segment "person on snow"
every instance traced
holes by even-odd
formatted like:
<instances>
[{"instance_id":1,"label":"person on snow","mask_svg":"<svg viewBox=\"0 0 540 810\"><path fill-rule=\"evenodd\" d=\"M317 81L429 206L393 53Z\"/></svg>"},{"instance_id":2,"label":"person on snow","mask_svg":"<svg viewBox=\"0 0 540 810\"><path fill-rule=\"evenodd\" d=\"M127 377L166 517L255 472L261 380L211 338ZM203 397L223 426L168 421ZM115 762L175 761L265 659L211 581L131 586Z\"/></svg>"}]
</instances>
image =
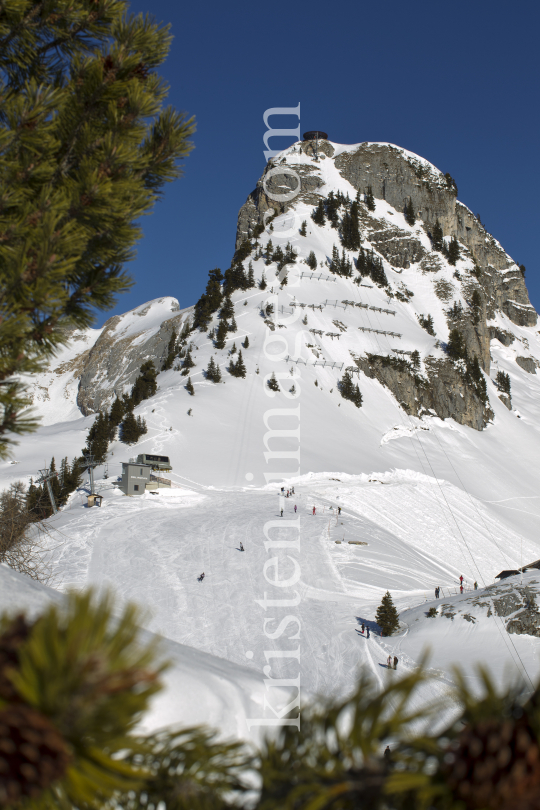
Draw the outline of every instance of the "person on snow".
<instances>
[{"instance_id":1,"label":"person on snow","mask_svg":"<svg viewBox=\"0 0 540 810\"><path fill-rule=\"evenodd\" d=\"M478 588L478 584L476 580L474 583L474 590L477 590Z\"/></svg>"},{"instance_id":2,"label":"person on snow","mask_svg":"<svg viewBox=\"0 0 540 810\"><path fill-rule=\"evenodd\" d=\"M312 513L314 516L316 513L316 508L317 507L313 506Z\"/></svg>"},{"instance_id":3,"label":"person on snow","mask_svg":"<svg viewBox=\"0 0 540 810\"><path fill-rule=\"evenodd\" d=\"M285 489L284 487L281 487L281 492L283 493Z\"/></svg>"},{"instance_id":4,"label":"person on snow","mask_svg":"<svg viewBox=\"0 0 540 810\"><path fill-rule=\"evenodd\" d=\"M440 595L440 588L438 585L435 590L435 595L436 599L439 599Z\"/></svg>"},{"instance_id":5,"label":"person on snow","mask_svg":"<svg viewBox=\"0 0 540 810\"><path fill-rule=\"evenodd\" d=\"M294 509L295 514L297 511L297 505L295 504Z\"/></svg>"},{"instance_id":6,"label":"person on snow","mask_svg":"<svg viewBox=\"0 0 540 810\"><path fill-rule=\"evenodd\" d=\"M292 495L296 494L295 493L294 487L292 487L291 492Z\"/></svg>"},{"instance_id":7,"label":"person on snow","mask_svg":"<svg viewBox=\"0 0 540 810\"><path fill-rule=\"evenodd\" d=\"M283 515L283 511L284 511L282 507L280 516L282 517Z\"/></svg>"},{"instance_id":8,"label":"person on snow","mask_svg":"<svg viewBox=\"0 0 540 810\"><path fill-rule=\"evenodd\" d=\"M460 579L460 585L464 584L463 583L464 578L463 575L460 575L459 581Z\"/></svg>"},{"instance_id":9,"label":"person on snow","mask_svg":"<svg viewBox=\"0 0 540 810\"><path fill-rule=\"evenodd\" d=\"M367 637L369 640L370 636L370 630L368 626L367 628Z\"/></svg>"},{"instance_id":10,"label":"person on snow","mask_svg":"<svg viewBox=\"0 0 540 810\"><path fill-rule=\"evenodd\" d=\"M244 543L240 542L240 551L243 552L244 550L243 544Z\"/></svg>"},{"instance_id":11,"label":"person on snow","mask_svg":"<svg viewBox=\"0 0 540 810\"><path fill-rule=\"evenodd\" d=\"M361 631L363 634L365 629L365 625L363 622L361 625Z\"/></svg>"},{"instance_id":12,"label":"person on snow","mask_svg":"<svg viewBox=\"0 0 540 810\"><path fill-rule=\"evenodd\" d=\"M397 670L398 659L397 656L394 656L393 663L393 669L396 670Z\"/></svg>"},{"instance_id":13,"label":"person on snow","mask_svg":"<svg viewBox=\"0 0 540 810\"><path fill-rule=\"evenodd\" d=\"M338 515L341 515L341 508L342 507L338 506Z\"/></svg>"},{"instance_id":14,"label":"person on snow","mask_svg":"<svg viewBox=\"0 0 540 810\"><path fill-rule=\"evenodd\" d=\"M387 668L390 669L392 668L392 659L390 655L389 654L387 661Z\"/></svg>"},{"instance_id":15,"label":"person on snow","mask_svg":"<svg viewBox=\"0 0 540 810\"><path fill-rule=\"evenodd\" d=\"M201 583L205 577L205 573L203 571L202 573L199 577L198 579Z\"/></svg>"}]
</instances>

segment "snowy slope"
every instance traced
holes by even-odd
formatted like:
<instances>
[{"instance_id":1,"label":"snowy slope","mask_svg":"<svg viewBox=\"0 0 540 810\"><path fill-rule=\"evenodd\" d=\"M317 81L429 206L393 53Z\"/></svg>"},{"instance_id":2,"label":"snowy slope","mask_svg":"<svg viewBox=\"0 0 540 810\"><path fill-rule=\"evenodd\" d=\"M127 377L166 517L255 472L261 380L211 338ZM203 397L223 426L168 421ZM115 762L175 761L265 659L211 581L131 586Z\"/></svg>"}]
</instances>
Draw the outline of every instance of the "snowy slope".
<instances>
[{"instance_id":1,"label":"snowy slope","mask_svg":"<svg viewBox=\"0 0 540 810\"><path fill-rule=\"evenodd\" d=\"M311 222L313 206L299 201L262 233L260 244L292 242L299 253L283 288L276 278L276 266L253 260L256 280L265 275L269 287L232 294L238 331L228 338L226 350L217 350L206 333L191 333L194 397L189 396L179 370L160 372L158 393L135 410L146 419L149 431L134 448L112 442L108 462L109 475L120 474L120 462L141 452L169 454L176 488L135 499L122 497L108 479L98 482L105 500L102 510L85 508L85 492L75 494L65 509L49 522L63 542L54 551L60 588L112 585L120 598L138 600L153 613L147 629L230 663L229 681L241 684L247 670L259 685L263 666L290 678L301 672L302 687L311 692L351 689L358 666L369 665L379 678L388 650L399 650L412 667L426 642L434 646L434 666L450 679L452 663L466 657L467 667L485 658L488 647L477 639L501 632L494 619L464 627L470 639L464 654L454 621L419 618L406 637L367 640L358 636L359 622L373 619L382 595L389 588L401 610L425 604L436 585L455 590L460 573L469 584L490 585L499 571L540 559L539 520L540 379L517 364L516 357L527 357L540 366L540 337L536 327L518 326L499 308L488 324L514 336L510 346L491 340L492 363L487 385L493 420L483 432L431 415L409 417L388 389L361 373L356 377L364 399L362 409L341 398L337 384L354 357L370 353L400 357L398 350L442 359L449 329L445 311L457 301L467 310L466 283L474 284L472 259L466 250L454 269L439 255L440 268L433 274L416 262L404 270L382 260L393 297L367 279L360 286L327 270L334 244L341 248L336 229ZM11 462L0 463L1 484L32 475L52 457L78 456L94 416L82 417L76 406L76 388L85 353L101 333L89 332L58 355L55 377L44 375L34 383L36 392L46 388L49 399L33 399L46 419L36 435L22 439ZM293 504L299 506L300 550L293 555L302 574L286 593L298 592L300 601L292 609L301 629L292 622L277 638L270 638L287 612L260 606L269 585L264 529L267 521L294 519ZM111 345L145 346L177 313L170 299L160 299L123 316L108 327ZM378 199L370 222L414 236L429 254L431 243L421 223L409 227L402 213ZM356 190L340 175L333 160L325 159L316 166L323 196L331 189L355 198ZM226 370L233 342L238 349L247 335L246 379L233 378ZM537 672L537 639L513 638L529 672ZM509 373L512 386L512 411L500 401L493 380L499 369ZM214 386L203 374L211 356L221 367L224 382ZM513 644L499 647L497 662L516 668ZM289 149L278 160L314 166L309 156ZM432 314L437 336L432 337L419 325L418 314ZM280 663L270 657L285 644L300 656ZM207 716L231 730L231 719L213 705ZM295 486L297 498L280 500L277 493L283 482ZM265 383L273 371L284 389L274 396ZM313 274L303 260L313 249L319 263ZM239 715L254 711L227 693ZM445 627L444 655L433 628ZM275 307L268 326L263 311L270 302ZM283 558L283 577L290 576L292 563ZM436 183L443 175L425 162ZM303 220L307 221L307 237L297 235ZM443 300L438 292L445 284L451 298ZM333 144L336 154L350 148ZM517 269L509 257L508 272Z\"/></svg>"}]
</instances>

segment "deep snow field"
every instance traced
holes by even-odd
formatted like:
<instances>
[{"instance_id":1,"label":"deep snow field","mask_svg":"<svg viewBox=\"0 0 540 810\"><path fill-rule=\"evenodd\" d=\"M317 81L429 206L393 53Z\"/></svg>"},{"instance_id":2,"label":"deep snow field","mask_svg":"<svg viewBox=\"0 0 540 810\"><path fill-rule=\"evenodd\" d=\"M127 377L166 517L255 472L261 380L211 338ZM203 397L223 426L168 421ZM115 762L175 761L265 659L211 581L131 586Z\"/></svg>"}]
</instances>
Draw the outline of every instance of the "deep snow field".
<instances>
[{"instance_id":1,"label":"deep snow field","mask_svg":"<svg viewBox=\"0 0 540 810\"><path fill-rule=\"evenodd\" d=\"M147 724L206 722L231 735L258 739L261 728L249 719L275 719L278 708L294 697L296 687L279 688L268 679L298 680L305 695L345 693L353 688L359 667L366 666L380 682L397 675L384 667L388 654L399 656L398 671L414 668L428 647L434 682L422 689L425 699L445 693L458 663L472 680L477 663L489 663L499 684L517 677L536 682L540 673L538 638L508 634L502 621L475 607L478 620L426 618L437 585L451 605L469 599L473 583L489 586L499 572L540 559L540 378L515 364L517 354L540 359L538 328L517 326L499 312L491 323L516 335L510 348L493 339L491 374L486 383L494 419L482 432L434 416L408 417L387 389L361 374L357 379L364 399L361 410L341 398L336 386L353 353L390 354L397 349L442 357L443 349L418 324L417 313L433 314L438 339L447 340L446 306L435 294L433 277L414 265L402 272L383 266L394 289L403 283L415 294L408 303L389 298L379 287L357 285L320 267L313 276L300 260L281 290L272 267L254 261L256 279L265 273L269 289L233 293L238 332L229 338L227 349L218 353L205 333L192 333L194 398L185 391L186 378L174 369L159 374L157 394L136 407L150 429L134 448L112 442L107 467L96 470L97 488L103 496L103 508L86 508L87 483L50 521L50 553L55 572L52 592L0 568L0 608L37 607L70 587L112 588L120 600L134 600L147 611L146 631L161 634L174 663L165 692L156 702ZM87 330L61 351L48 372L32 382L35 406L44 419L36 435L22 438L10 462L0 462L0 485L31 478L52 459L79 455L94 416L83 417L77 406L77 358L92 346L102 330ZM172 488L127 499L113 486L122 462L143 452L170 455ZM273 245L308 221L308 236L296 244L304 257L313 249L323 264L338 239L328 224L319 229L310 220L311 207L299 202L294 211L274 220ZM179 311L177 300L165 297L123 315L115 327L116 338L143 342ZM374 614L386 589L390 591L403 619L400 633L389 638L361 634L362 621L375 630ZM429 239L419 224L409 227L401 214L379 199L374 217L415 234L429 250ZM243 353L248 373L246 380L233 378L225 371L232 342L238 347L247 335L250 345ZM328 188L356 195L328 159L318 168ZM512 412L501 403L493 380L498 369L511 374ZM211 355L220 364L225 384L213 385L203 375ZM467 302L445 262L437 278L446 278L455 287L454 301ZM265 326L260 307L273 302L275 331ZM274 370L284 391L272 398L265 382ZM395 315L350 306L345 300L393 310ZM456 268L466 277L473 263L464 256ZM358 327L398 332L401 338L361 331ZM294 497L280 498L280 486L296 488ZM272 409L299 409L292 415L270 414ZM314 364L317 359L339 364L338 369ZM466 593L459 595L459 575L465 577ZM286 151L285 160L308 159Z\"/></svg>"}]
</instances>

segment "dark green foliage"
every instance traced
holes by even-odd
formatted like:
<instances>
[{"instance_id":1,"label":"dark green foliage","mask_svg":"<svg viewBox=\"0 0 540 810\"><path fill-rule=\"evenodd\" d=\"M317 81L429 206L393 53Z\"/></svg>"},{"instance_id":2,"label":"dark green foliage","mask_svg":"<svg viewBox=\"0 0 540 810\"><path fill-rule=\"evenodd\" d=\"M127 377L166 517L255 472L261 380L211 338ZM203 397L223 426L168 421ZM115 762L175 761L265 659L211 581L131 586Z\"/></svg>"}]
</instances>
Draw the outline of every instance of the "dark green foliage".
<instances>
[{"instance_id":1,"label":"dark green foliage","mask_svg":"<svg viewBox=\"0 0 540 810\"><path fill-rule=\"evenodd\" d=\"M274 251L273 246L271 239L269 239L265 250L265 263L267 266L271 264L273 260L273 255Z\"/></svg>"},{"instance_id":2,"label":"dark green foliage","mask_svg":"<svg viewBox=\"0 0 540 810\"><path fill-rule=\"evenodd\" d=\"M310 252L306 261L307 265L309 266L312 271L316 270L317 266L317 260L314 251L310 251Z\"/></svg>"},{"instance_id":3,"label":"dark green foliage","mask_svg":"<svg viewBox=\"0 0 540 810\"><path fill-rule=\"evenodd\" d=\"M220 282L224 279L219 267L209 271L209 278L205 292L196 303L195 308L194 320L193 324L195 328L205 331L212 316L212 314L218 310L222 301L222 291Z\"/></svg>"},{"instance_id":4,"label":"dark green foliage","mask_svg":"<svg viewBox=\"0 0 540 810\"><path fill-rule=\"evenodd\" d=\"M508 395L512 394L511 393L511 383L509 375L503 371L499 370L496 377L496 384L500 391Z\"/></svg>"},{"instance_id":5,"label":"dark green foliage","mask_svg":"<svg viewBox=\"0 0 540 810\"><path fill-rule=\"evenodd\" d=\"M404 210L404 214L406 222L411 226L415 225L416 218L411 197L406 204Z\"/></svg>"},{"instance_id":6,"label":"dark green foliage","mask_svg":"<svg viewBox=\"0 0 540 810\"><path fill-rule=\"evenodd\" d=\"M214 342L214 346L219 349L223 349L225 347L226 339L228 332L228 323L224 320L220 320L216 333L215 341Z\"/></svg>"},{"instance_id":7,"label":"dark green foliage","mask_svg":"<svg viewBox=\"0 0 540 810\"><path fill-rule=\"evenodd\" d=\"M518 266L520 270L523 278L525 278L526 272L526 268L524 264L522 264Z\"/></svg>"},{"instance_id":8,"label":"dark green foliage","mask_svg":"<svg viewBox=\"0 0 540 810\"><path fill-rule=\"evenodd\" d=\"M326 215L331 224L332 228L337 228L339 224L338 210L340 206L340 199L334 195L333 191L330 191L325 201Z\"/></svg>"},{"instance_id":9,"label":"dark green foliage","mask_svg":"<svg viewBox=\"0 0 540 810\"><path fill-rule=\"evenodd\" d=\"M254 275L253 264L251 260L249 263L247 281L248 289L252 289L255 285L255 280Z\"/></svg>"},{"instance_id":10,"label":"dark green foliage","mask_svg":"<svg viewBox=\"0 0 540 810\"><path fill-rule=\"evenodd\" d=\"M221 372L219 367L211 356L206 372L206 378L212 382L217 383L221 382Z\"/></svg>"},{"instance_id":11,"label":"dark green foliage","mask_svg":"<svg viewBox=\"0 0 540 810\"><path fill-rule=\"evenodd\" d=\"M456 328L450 330L447 346L447 352L451 359L456 360L465 359L467 355L466 346L462 332Z\"/></svg>"},{"instance_id":12,"label":"dark green foliage","mask_svg":"<svg viewBox=\"0 0 540 810\"><path fill-rule=\"evenodd\" d=\"M157 390L157 373L152 360L147 360L140 368L141 373L132 388L131 395L132 407L136 407L140 402L153 396Z\"/></svg>"},{"instance_id":13,"label":"dark green foliage","mask_svg":"<svg viewBox=\"0 0 540 810\"><path fill-rule=\"evenodd\" d=\"M244 291L250 288L249 277L245 272L242 262L233 262L230 267L225 271L224 280L224 287L227 297L236 290L240 290Z\"/></svg>"},{"instance_id":14,"label":"dark green foliage","mask_svg":"<svg viewBox=\"0 0 540 810\"><path fill-rule=\"evenodd\" d=\"M343 376L342 380L338 384L338 388L342 397L343 398L350 401L359 409L362 405L362 396L360 392L358 384L354 384L350 372L346 371Z\"/></svg>"},{"instance_id":15,"label":"dark green foliage","mask_svg":"<svg viewBox=\"0 0 540 810\"><path fill-rule=\"evenodd\" d=\"M450 319L458 320L462 317L463 313L463 308L461 302L456 301L450 309L448 310L447 314Z\"/></svg>"},{"instance_id":16,"label":"dark green foliage","mask_svg":"<svg viewBox=\"0 0 540 810\"><path fill-rule=\"evenodd\" d=\"M480 321L482 312L482 297L479 291L476 288L472 293L470 305L473 318L473 323L477 326Z\"/></svg>"},{"instance_id":17,"label":"dark green foliage","mask_svg":"<svg viewBox=\"0 0 540 810\"><path fill-rule=\"evenodd\" d=\"M272 374L267 383L269 389L276 392L280 391L280 387L273 371Z\"/></svg>"},{"instance_id":18,"label":"dark green foliage","mask_svg":"<svg viewBox=\"0 0 540 810\"><path fill-rule=\"evenodd\" d=\"M375 211L375 202L371 186L368 186L367 192L365 194L365 203L369 211Z\"/></svg>"},{"instance_id":19,"label":"dark green foliage","mask_svg":"<svg viewBox=\"0 0 540 810\"><path fill-rule=\"evenodd\" d=\"M352 262L346 255L344 249L340 258L337 247L334 244L332 254L332 258L329 267L330 271L341 276L350 277L352 274Z\"/></svg>"},{"instance_id":20,"label":"dark green foliage","mask_svg":"<svg viewBox=\"0 0 540 810\"><path fill-rule=\"evenodd\" d=\"M243 348L246 349L250 346L249 341L247 334L246 337L243 343L242 344Z\"/></svg>"},{"instance_id":21,"label":"dark green foliage","mask_svg":"<svg viewBox=\"0 0 540 810\"><path fill-rule=\"evenodd\" d=\"M233 344L231 348L230 349L230 353L231 355L235 354L237 350L236 345L233 341Z\"/></svg>"},{"instance_id":22,"label":"dark green foliage","mask_svg":"<svg viewBox=\"0 0 540 810\"><path fill-rule=\"evenodd\" d=\"M455 266L457 261L460 256L460 250L459 243L455 235L452 238L448 247L448 252L447 257L450 265Z\"/></svg>"},{"instance_id":23,"label":"dark green foliage","mask_svg":"<svg viewBox=\"0 0 540 810\"><path fill-rule=\"evenodd\" d=\"M374 251L368 252L361 248L356 263L356 267L360 275L355 281L359 284L364 276L369 276L374 283L381 287L387 287L388 281L383 266L382 259L374 255Z\"/></svg>"},{"instance_id":24,"label":"dark green foliage","mask_svg":"<svg viewBox=\"0 0 540 810\"><path fill-rule=\"evenodd\" d=\"M105 413L100 411L97 416L87 434L86 447L82 450L83 455L93 455L95 460L100 463L105 460L111 433L111 427L108 417Z\"/></svg>"},{"instance_id":25,"label":"dark green foliage","mask_svg":"<svg viewBox=\"0 0 540 810\"><path fill-rule=\"evenodd\" d=\"M410 355L411 363L414 369L416 370L420 369L420 354L418 350L414 350Z\"/></svg>"},{"instance_id":26,"label":"dark green foliage","mask_svg":"<svg viewBox=\"0 0 540 810\"><path fill-rule=\"evenodd\" d=\"M432 248L438 252L442 252L443 246L443 233L442 228L438 219L438 217L433 228L432 237Z\"/></svg>"},{"instance_id":27,"label":"dark green foliage","mask_svg":"<svg viewBox=\"0 0 540 810\"><path fill-rule=\"evenodd\" d=\"M132 412L128 412L120 426L120 441L128 445L135 444L141 436L147 433L147 426L145 420L140 416L136 418Z\"/></svg>"},{"instance_id":28,"label":"dark green foliage","mask_svg":"<svg viewBox=\"0 0 540 810\"><path fill-rule=\"evenodd\" d=\"M246 370L241 351L240 350L236 363L233 361L232 356L228 367L229 372L232 376L245 378L246 374Z\"/></svg>"},{"instance_id":29,"label":"dark green foliage","mask_svg":"<svg viewBox=\"0 0 540 810\"><path fill-rule=\"evenodd\" d=\"M477 356L475 355L471 360L468 356L466 359L467 368L466 373L467 382L473 387L476 393L484 404L488 401L486 382Z\"/></svg>"},{"instance_id":30,"label":"dark green foliage","mask_svg":"<svg viewBox=\"0 0 540 810\"><path fill-rule=\"evenodd\" d=\"M420 324L425 330L429 335L435 336L434 323L431 314L426 317L423 315L418 315L418 319Z\"/></svg>"},{"instance_id":31,"label":"dark green foliage","mask_svg":"<svg viewBox=\"0 0 540 810\"><path fill-rule=\"evenodd\" d=\"M0 91L2 110L0 120L0 257L1 277L0 366L0 454L4 458L11 435L35 429L35 421L20 413L27 403L19 376L44 371L56 348L68 340L63 327L87 328L93 323L95 310L110 310L119 294L132 284L123 266L135 256L134 246L141 237L141 219L151 211L164 185L182 174L177 161L190 153L194 121L164 106L169 86L157 72L168 52L171 40L168 27L142 15L131 15L125 2L28 3L17 0L0 6Z\"/></svg>"},{"instance_id":32,"label":"dark green foliage","mask_svg":"<svg viewBox=\"0 0 540 810\"><path fill-rule=\"evenodd\" d=\"M109 415L109 422L111 426L115 428L119 425L122 420L125 413L125 406L124 401L119 400L117 396L111 407Z\"/></svg>"},{"instance_id":33,"label":"dark green foliage","mask_svg":"<svg viewBox=\"0 0 540 810\"><path fill-rule=\"evenodd\" d=\"M239 330L238 329L234 315L231 320L230 324L228 328L228 331L235 333Z\"/></svg>"},{"instance_id":34,"label":"dark green foliage","mask_svg":"<svg viewBox=\"0 0 540 810\"><path fill-rule=\"evenodd\" d=\"M375 618L377 623L381 629L383 636L389 636L399 628L399 620L398 613L395 607L390 593L387 591L383 598L377 610Z\"/></svg>"},{"instance_id":35,"label":"dark green foliage","mask_svg":"<svg viewBox=\"0 0 540 810\"><path fill-rule=\"evenodd\" d=\"M437 616L437 608L433 606L434 607L429 608L429 609L426 615L427 615L428 618L433 618Z\"/></svg>"},{"instance_id":36,"label":"dark green foliage","mask_svg":"<svg viewBox=\"0 0 540 810\"><path fill-rule=\"evenodd\" d=\"M195 393L193 385L191 379L191 377L188 377L188 380L185 387L188 392L193 397Z\"/></svg>"},{"instance_id":37,"label":"dark green foliage","mask_svg":"<svg viewBox=\"0 0 540 810\"><path fill-rule=\"evenodd\" d=\"M304 220L299 231L300 235L305 237L307 234L307 222Z\"/></svg>"},{"instance_id":38,"label":"dark green foliage","mask_svg":"<svg viewBox=\"0 0 540 810\"><path fill-rule=\"evenodd\" d=\"M320 199L316 209L311 215L312 220L319 226L323 226L326 221L326 217L324 203L322 199Z\"/></svg>"},{"instance_id":39,"label":"dark green foliage","mask_svg":"<svg viewBox=\"0 0 540 810\"><path fill-rule=\"evenodd\" d=\"M224 300L219 316L221 319L228 320L232 318L234 314L234 306L230 297L231 296L227 296Z\"/></svg>"},{"instance_id":40,"label":"dark green foliage","mask_svg":"<svg viewBox=\"0 0 540 810\"><path fill-rule=\"evenodd\" d=\"M245 238L241 243L235 253L233 257L233 264L238 264L243 262L251 253L253 248L249 239Z\"/></svg>"},{"instance_id":41,"label":"dark green foliage","mask_svg":"<svg viewBox=\"0 0 540 810\"><path fill-rule=\"evenodd\" d=\"M447 186L457 198L458 195L458 190L456 182L449 173L445 173L445 178Z\"/></svg>"},{"instance_id":42,"label":"dark green foliage","mask_svg":"<svg viewBox=\"0 0 540 810\"><path fill-rule=\"evenodd\" d=\"M191 348L189 348L186 353L184 358L182 362L182 370L181 372L182 376L187 376L191 368L195 367L195 363L192 357Z\"/></svg>"},{"instance_id":43,"label":"dark green foliage","mask_svg":"<svg viewBox=\"0 0 540 810\"><path fill-rule=\"evenodd\" d=\"M259 283L259 289L264 290L267 288L267 284L265 276L264 271L263 272L261 279Z\"/></svg>"},{"instance_id":44,"label":"dark green foliage","mask_svg":"<svg viewBox=\"0 0 540 810\"><path fill-rule=\"evenodd\" d=\"M176 330L173 329L169 342L167 351L167 355L163 366L163 370L167 370L171 369L177 352L176 349L176 343L177 339Z\"/></svg>"},{"instance_id":45,"label":"dark green foliage","mask_svg":"<svg viewBox=\"0 0 540 810\"><path fill-rule=\"evenodd\" d=\"M341 228L341 235L342 243L344 248L353 251L360 249L359 215L358 203L354 201L350 206L350 210L345 213L342 219Z\"/></svg>"}]
</instances>

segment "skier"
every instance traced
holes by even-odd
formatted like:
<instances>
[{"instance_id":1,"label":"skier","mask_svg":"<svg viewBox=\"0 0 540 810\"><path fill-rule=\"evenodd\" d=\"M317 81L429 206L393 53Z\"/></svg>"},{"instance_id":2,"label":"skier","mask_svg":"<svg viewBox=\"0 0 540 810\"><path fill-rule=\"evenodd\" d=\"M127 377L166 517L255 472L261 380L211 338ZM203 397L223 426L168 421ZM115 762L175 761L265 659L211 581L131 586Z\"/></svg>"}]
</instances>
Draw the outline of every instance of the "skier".
<instances>
[{"instance_id":1,"label":"skier","mask_svg":"<svg viewBox=\"0 0 540 810\"><path fill-rule=\"evenodd\" d=\"M460 593L463 594L463 585L460 585Z\"/></svg>"},{"instance_id":2,"label":"skier","mask_svg":"<svg viewBox=\"0 0 540 810\"><path fill-rule=\"evenodd\" d=\"M243 552L244 550L243 544L244 543L240 542L240 551Z\"/></svg>"},{"instance_id":3,"label":"skier","mask_svg":"<svg viewBox=\"0 0 540 810\"><path fill-rule=\"evenodd\" d=\"M317 507L313 506L312 513L314 516L316 513L316 508Z\"/></svg>"},{"instance_id":4,"label":"skier","mask_svg":"<svg viewBox=\"0 0 540 810\"><path fill-rule=\"evenodd\" d=\"M363 635L365 627L365 626L363 622L361 625L361 631Z\"/></svg>"},{"instance_id":5,"label":"skier","mask_svg":"<svg viewBox=\"0 0 540 810\"><path fill-rule=\"evenodd\" d=\"M297 505L295 504L294 509L295 514L297 511Z\"/></svg>"},{"instance_id":6,"label":"skier","mask_svg":"<svg viewBox=\"0 0 540 810\"><path fill-rule=\"evenodd\" d=\"M202 582L205 577L205 573L203 571L202 574L199 576L198 581L201 582Z\"/></svg>"},{"instance_id":7,"label":"skier","mask_svg":"<svg viewBox=\"0 0 540 810\"><path fill-rule=\"evenodd\" d=\"M285 489L284 487L281 487L281 492L283 493Z\"/></svg>"},{"instance_id":8,"label":"skier","mask_svg":"<svg viewBox=\"0 0 540 810\"><path fill-rule=\"evenodd\" d=\"M438 594L439 590L437 586L435 589L435 598L438 599L439 597L439 592Z\"/></svg>"},{"instance_id":9,"label":"skier","mask_svg":"<svg viewBox=\"0 0 540 810\"><path fill-rule=\"evenodd\" d=\"M474 583L474 590L477 590L478 588L478 584L476 580Z\"/></svg>"},{"instance_id":10,"label":"skier","mask_svg":"<svg viewBox=\"0 0 540 810\"><path fill-rule=\"evenodd\" d=\"M393 669L396 670L397 670L398 659L397 656L394 656L393 663Z\"/></svg>"},{"instance_id":11,"label":"skier","mask_svg":"<svg viewBox=\"0 0 540 810\"><path fill-rule=\"evenodd\" d=\"M341 515L341 508L342 507L338 506L338 516Z\"/></svg>"},{"instance_id":12,"label":"skier","mask_svg":"<svg viewBox=\"0 0 540 810\"><path fill-rule=\"evenodd\" d=\"M459 581L460 579L460 585L464 584L463 583L464 578L463 575L460 575Z\"/></svg>"},{"instance_id":13,"label":"skier","mask_svg":"<svg viewBox=\"0 0 540 810\"><path fill-rule=\"evenodd\" d=\"M390 669L392 668L392 659L390 655L389 654L387 661L387 668Z\"/></svg>"},{"instance_id":14,"label":"skier","mask_svg":"<svg viewBox=\"0 0 540 810\"><path fill-rule=\"evenodd\" d=\"M367 637L369 640L370 636L370 630L368 626L367 628Z\"/></svg>"},{"instance_id":15,"label":"skier","mask_svg":"<svg viewBox=\"0 0 540 810\"><path fill-rule=\"evenodd\" d=\"M295 493L294 487L292 487L291 492L293 496Z\"/></svg>"},{"instance_id":16,"label":"skier","mask_svg":"<svg viewBox=\"0 0 540 810\"><path fill-rule=\"evenodd\" d=\"M282 517L283 515L283 511L284 511L282 507L280 516Z\"/></svg>"}]
</instances>

